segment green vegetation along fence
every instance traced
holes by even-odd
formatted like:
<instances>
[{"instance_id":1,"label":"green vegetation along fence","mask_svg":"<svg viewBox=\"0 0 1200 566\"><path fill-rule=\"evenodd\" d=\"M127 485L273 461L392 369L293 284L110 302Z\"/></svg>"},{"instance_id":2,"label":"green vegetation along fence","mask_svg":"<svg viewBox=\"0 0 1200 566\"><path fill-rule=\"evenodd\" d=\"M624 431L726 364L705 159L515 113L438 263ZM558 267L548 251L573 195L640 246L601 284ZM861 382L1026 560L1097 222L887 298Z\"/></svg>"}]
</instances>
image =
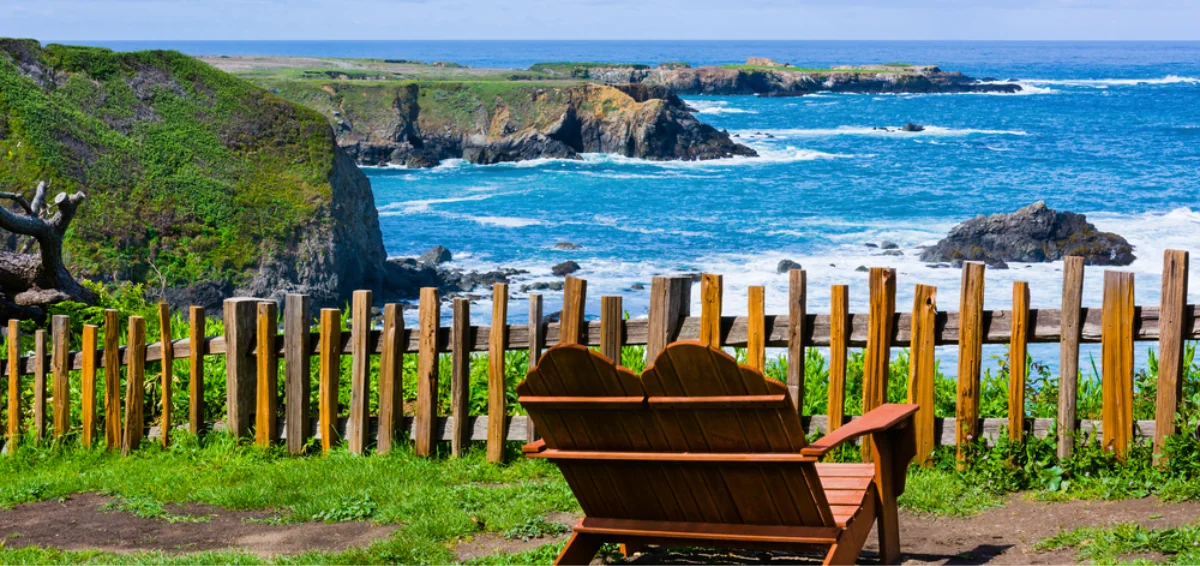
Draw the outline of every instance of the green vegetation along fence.
<instances>
[{"instance_id":1,"label":"green vegetation along fence","mask_svg":"<svg viewBox=\"0 0 1200 566\"><path fill-rule=\"evenodd\" d=\"M1183 383L1185 340L1200 338L1200 305L1187 304L1188 252L1171 250L1165 252L1160 306L1135 306L1133 273L1105 270L1102 308L1082 307L1083 259L1065 259L1062 309L1030 309L1027 283L1015 282L1012 310L983 310L984 265L968 261L962 269L960 312L938 312L935 287L916 285L912 312L897 313L895 270L874 267L869 274L870 308L866 314L848 313L846 285L833 286L830 314L808 314L805 271L790 271L787 314L764 314L764 287L750 287L748 316L721 316L722 280L718 274L701 276L701 316L691 316L691 277L654 277L648 319L624 320L620 297L602 297L599 321L585 321L586 280L567 277L560 323L543 322L541 295L529 295L529 325L508 325L508 285L495 285L491 326L470 326L469 299L453 298L451 325L441 325L439 291L429 287L420 293L418 327L406 329L399 304L384 306L381 329L372 324L370 291L354 292L348 333L342 332L341 310L322 309L314 332L310 298L289 294L283 304L282 335L277 303L242 297L225 301L223 336L205 336L205 310L189 308L187 338L146 345L146 320L130 316L124 347L118 310L105 310L102 324L83 324L77 351L73 351L69 316L53 315L48 345L45 330L35 330L32 355L21 356L19 320L9 320L7 333L8 450L23 436L22 378L33 376L32 437L46 435L47 401L51 403L54 437L64 437L80 428L79 440L90 447L101 433L109 449L133 450L148 436L169 444L171 429L184 426L197 435L204 431L205 380L224 378L226 420L215 425L265 446L284 441L291 452L303 452L310 438L319 438L323 452L342 439L351 452L364 453L373 437L377 451L387 453L406 432L419 455L431 455L438 441L449 441L451 455L461 454L470 441L486 441L489 459L500 461L505 441L534 439L534 423L509 408L513 376L506 375L505 352L524 351L535 361L546 346L567 342L596 346L606 357L637 366L624 346L643 346L647 363L670 342L688 338L721 347L745 348L748 364L764 370L766 347L787 348L785 378L798 407L804 407L807 348L829 347L827 415L802 417L807 431L830 431L852 418L844 416L848 347L862 347L862 412L887 401L891 347L908 347L907 400L920 406L916 421L919 453L927 460L936 444L957 445L960 459L971 440L1006 433L1015 438L1057 430L1059 456L1069 456L1077 429L1100 434L1105 447L1123 456L1136 436L1153 437L1156 454L1173 431ZM1058 421L1072 425L1054 427L1054 419L1026 419L1026 344L1036 342L1061 343ZM1008 418L979 419L982 344L1009 344ZM1135 341L1158 341L1156 421L1133 420L1133 350ZM1076 420L1080 343L1101 343L1101 421ZM957 344L958 367L953 418L934 418L935 346ZM473 352L487 352L486 412L470 416ZM188 421L171 413L174 360L188 360ZM441 356L449 357L449 415L438 415ZM416 357L415 404L404 388L405 357ZM205 375L205 356L224 356L224 376ZM166 305L158 305L160 335L170 337L172 319ZM146 387L161 378L157 404L146 402ZM161 362L162 375L146 377L148 362ZM341 379L349 379L349 399L340 398ZM76 390L81 397L77 414L71 404ZM314 356L317 392L312 396Z\"/></svg>"}]
</instances>

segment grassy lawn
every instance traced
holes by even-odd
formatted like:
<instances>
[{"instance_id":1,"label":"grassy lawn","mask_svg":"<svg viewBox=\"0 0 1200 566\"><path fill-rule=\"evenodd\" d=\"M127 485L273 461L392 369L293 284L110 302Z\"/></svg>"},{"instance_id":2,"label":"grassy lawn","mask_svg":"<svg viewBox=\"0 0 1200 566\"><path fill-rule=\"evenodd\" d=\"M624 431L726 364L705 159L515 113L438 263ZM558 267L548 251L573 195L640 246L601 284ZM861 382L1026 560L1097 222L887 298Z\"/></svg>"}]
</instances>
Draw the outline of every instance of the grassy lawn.
<instances>
[{"instance_id":1,"label":"grassy lawn","mask_svg":"<svg viewBox=\"0 0 1200 566\"><path fill-rule=\"evenodd\" d=\"M1099 564L1200 564L1200 523L1173 528L1149 529L1135 523L1128 523L1105 527L1082 527L1062 532L1055 536L1039 542L1036 548L1043 550L1070 548L1076 550L1078 559Z\"/></svg>"}]
</instances>

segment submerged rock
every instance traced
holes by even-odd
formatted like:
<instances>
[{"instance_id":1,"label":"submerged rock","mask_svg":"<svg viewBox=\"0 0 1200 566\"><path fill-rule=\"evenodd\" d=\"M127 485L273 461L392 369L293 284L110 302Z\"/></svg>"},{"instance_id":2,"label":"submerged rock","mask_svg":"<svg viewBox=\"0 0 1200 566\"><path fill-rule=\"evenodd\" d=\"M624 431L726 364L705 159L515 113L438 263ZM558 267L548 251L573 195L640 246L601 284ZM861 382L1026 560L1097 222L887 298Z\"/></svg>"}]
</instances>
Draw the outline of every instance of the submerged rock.
<instances>
[{"instance_id":1,"label":"submerged rock","mask_svg":"<svg viewBox=\"0 0 1200 566\"><path fill-rule=\"evenodd\" d=\"M576 261L571 260L552 266L552 273L557 276L564 276L569 275L578 271L582 268L580 266Z\"/></svg>"},{"instance_id":2,"label":"submerged rock","mask_svg":"<svg viewBox=\"0 0 1200 566\"><path fill-rule=\"evenodd\" d=\"M907 122L901 129L902 131L909 132L921 132L925 130L925 127L911 122Z\"/></svg>"},{"instance_id":3,"label":"submerged rock","mask_svg":"<svg viewBox=\"0 0 1200 566\"><path fill-rule=\"evenodd\" d=\"M880 242L879 247L884 250L894 250L899 248L898 244L891 241L885 240Z\"/></svg>"},{"instance_id":4,"label":"submerged rock","mask_svg":"<svg viewBox=\"0 0 1200 566\"><path fill-rule=\"evenodd\" d=\"M581 249L582 246L575 244L571 242L564 241L554 244L553 248L557 250L576 250Z\"/></svg>"},{"instance_id":5,"label":"submerged rock","mask_svg":"<svg viewBox=\"0 0 1200 566\"><path fill-rule=\"evenodd\" d=\"M955 226L945 238L923 252L920 257L924 262L950 262L973 261L994 262L997 269L1001 263L1014 261L1028 263L1057 261L1068 255L1082 256L1086 265L1128 265L1134 261L1133 247L1123 236L1097 230L1082 214L1055 211L1047 206L1044 201L1039 201L1010 214L981 215Z\"/></svg>"}]
</instances>

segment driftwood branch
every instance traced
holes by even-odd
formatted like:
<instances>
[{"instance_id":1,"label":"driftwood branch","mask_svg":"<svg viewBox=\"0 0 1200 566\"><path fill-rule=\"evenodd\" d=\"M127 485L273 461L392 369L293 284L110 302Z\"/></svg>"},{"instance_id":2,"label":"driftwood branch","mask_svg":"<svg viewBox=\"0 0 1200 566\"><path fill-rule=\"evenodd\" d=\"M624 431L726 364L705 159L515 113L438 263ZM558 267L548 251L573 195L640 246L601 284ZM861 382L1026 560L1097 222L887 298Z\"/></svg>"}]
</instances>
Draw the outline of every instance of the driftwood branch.
<instances>
[{"instance_id":1,"label":"driftwood branch","mask_svg":"<svg viewBox=\"0 0 1200 566\"><path fill-rule=\"evenodd\" d=\"M0 290L17 305L36 306L69 300L91 302L95 300L94 294L76 281L66 269L62 254L63 239L80 205L87 197L82 191L73 194L59 193L53 200L54 215L44 219L50 208L46 204L46 182L38 184L32 202L28 202L18 193L0 193L0 197L16 202L25 215L0 206L0 228L17 235L30 237L30 241L18 252L0 250ZM33 242L37 243L37 252L30 252Z\"/></svg>"}]
</instances>

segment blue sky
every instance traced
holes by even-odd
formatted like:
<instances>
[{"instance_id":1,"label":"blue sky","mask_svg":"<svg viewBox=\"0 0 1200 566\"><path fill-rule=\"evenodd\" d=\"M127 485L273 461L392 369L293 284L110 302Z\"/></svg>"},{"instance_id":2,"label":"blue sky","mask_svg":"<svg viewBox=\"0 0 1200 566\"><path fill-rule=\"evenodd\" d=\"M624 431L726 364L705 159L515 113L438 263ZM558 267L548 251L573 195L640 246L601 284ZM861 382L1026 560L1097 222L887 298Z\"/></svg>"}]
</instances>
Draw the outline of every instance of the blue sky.
<instances>
[{"instance_id":1,"label":"blue sky","mask_svg":"<svg viewBox=\"0 0 1200 566\"><path fill-rule=\"evenodd\" d=\"M0 36L34 37L41 40L300 39L868 39L1111 40L1200 39L1200 0L420 0L0 0Z\"/></svg>"}]
</instances>

